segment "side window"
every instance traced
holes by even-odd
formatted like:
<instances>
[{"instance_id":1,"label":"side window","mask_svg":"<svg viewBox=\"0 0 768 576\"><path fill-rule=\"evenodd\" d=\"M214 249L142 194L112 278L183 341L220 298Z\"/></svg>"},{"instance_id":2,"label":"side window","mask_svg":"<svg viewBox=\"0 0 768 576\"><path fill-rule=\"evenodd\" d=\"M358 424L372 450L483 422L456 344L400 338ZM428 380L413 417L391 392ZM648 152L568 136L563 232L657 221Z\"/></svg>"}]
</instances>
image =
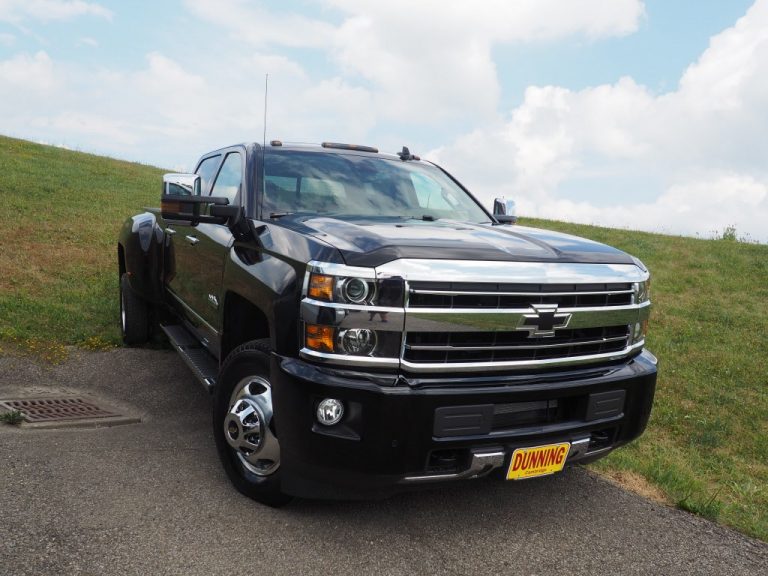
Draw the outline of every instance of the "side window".
<instances>
[{"instance_id":1,"label":"side window","mask_svg":"<svg viewBox=\"0 0 768 576\"><path fill-rule=\"evenodd\" d=\"M201 194L206 195L209 191L211 182L215 175L216 168L217 168L221 157L218 155L206 159L201 162L197 169L196 174L201 177Z\"/></svg>"},{"instance_id":2,"label":"side window","mask_svg":"<svg viewBox=\"0 0 768 576\"><path fill-rule=\"evenodd\" d=\"M210 196L225 197L229 199L230 204L235 204L236 198L239 191L242 180L242 163L240 153L234 152L227 155L216 180Z\"/></svg>"}]
</instances>

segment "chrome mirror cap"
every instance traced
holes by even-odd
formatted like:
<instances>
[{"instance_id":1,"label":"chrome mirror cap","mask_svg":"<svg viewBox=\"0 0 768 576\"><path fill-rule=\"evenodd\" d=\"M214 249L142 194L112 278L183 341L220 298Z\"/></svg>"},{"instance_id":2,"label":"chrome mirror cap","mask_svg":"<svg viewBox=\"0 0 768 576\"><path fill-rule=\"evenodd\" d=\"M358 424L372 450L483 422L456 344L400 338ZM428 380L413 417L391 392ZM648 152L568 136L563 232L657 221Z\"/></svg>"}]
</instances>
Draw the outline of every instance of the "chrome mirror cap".
<instances>
[{"instance_id":1,"label":"chrome mirror cap","mask_svg":"<svg viewBox=\"0 0 768 576\"><path fill-rule=\"evenodd\" d=\"M201 177L195 174L187 174L172 173L163 175L163 194L174 196L199 196L201 193Z\"/></svg>"},{"instance_id":2,"label":"chrome mirror cap","mask_svg":"<svg viewBox=\"0 0 768 576\"><path fill-rule=\"evenodd\" d=\"M493 214L496 220L500 223L506 223L513 224L517 221L515 200L508 199L501 197L494 200Z\"/></svg>"}]
</instances>

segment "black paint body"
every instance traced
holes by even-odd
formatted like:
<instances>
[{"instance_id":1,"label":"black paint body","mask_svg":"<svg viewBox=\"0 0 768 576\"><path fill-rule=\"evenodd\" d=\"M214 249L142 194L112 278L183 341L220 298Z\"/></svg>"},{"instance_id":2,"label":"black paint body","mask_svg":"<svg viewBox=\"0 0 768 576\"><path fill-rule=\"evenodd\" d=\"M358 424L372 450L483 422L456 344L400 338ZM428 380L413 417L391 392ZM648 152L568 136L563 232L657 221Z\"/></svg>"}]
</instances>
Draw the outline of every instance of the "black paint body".
<instances>
[{"instance_id":1,"label":"black paint body","mask_svg":"<svg viewBox=\"0 0 768 576\"><path fill-rule=\"evenodd\" d=\"M611 247L576 237L538 229L498 225L489 214L487 225L440 221L406 221L382 218L334 218L293 214L271 219L261 214L261 146L252 144L235 146L208 154L200 160L234 151L243 154L243 185L238 199L252 233L239 241L225 225L204 223L195 226L164 220L156 208L127 219L119 235L120 273L128 272L131 288L143 298L178 317L220 362L242 341L263 337L271 338L273 395L279 427L284 490L295 495L314 497L344 497L384 495L405 488L404 476L424 473L432 451L497 446L508 448L569 440L590 431L610 429L616 447L641 435L649 416L655 388L656 366L647 353L595 372L595 368L567 369L568 378L560 378L557 371L458 377L413 378L403 373L346 371L315 365L297 357L301 344L299 308L303 278L310 260L372 268L398 258L633 264L632 257ZM626 390L626 410L608 422L571 421L556 429L493 436L436 438L432 427L436 407L584 398L609 390ZM336 436L318 428L313 416L317 401L327 397L343 399L354 413L349 425ZM365 154L359 151L323 150L317 153ZM218 306L211 306L203 295L214 295ZM186 242L187 236L198 240L194 246Z\"/></svg>"}]
</instances>

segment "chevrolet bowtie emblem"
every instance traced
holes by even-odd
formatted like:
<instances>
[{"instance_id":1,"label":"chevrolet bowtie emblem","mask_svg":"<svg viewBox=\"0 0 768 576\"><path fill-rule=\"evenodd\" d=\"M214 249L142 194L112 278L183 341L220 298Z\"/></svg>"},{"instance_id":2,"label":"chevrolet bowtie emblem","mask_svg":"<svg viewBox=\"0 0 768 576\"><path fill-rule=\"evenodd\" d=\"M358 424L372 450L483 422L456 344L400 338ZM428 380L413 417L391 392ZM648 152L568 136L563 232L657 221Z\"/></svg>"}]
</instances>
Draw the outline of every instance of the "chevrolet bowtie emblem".
<instances>
[{"instance_id":1,"label":"chevrolet bowtie emblem","mask_svg":"<svg viewBox=\"0 0 768 576\"><path fill-rule=\"evenodd\" d=\"M541 337L550 337L555 336L555 331L566 327L570 321L571 313L557 313L557 304L534 304L530 307L536 312L533 314L524 314L518 325L517 330L528 331L528 338Z\"/></svg>"}]
</instances>

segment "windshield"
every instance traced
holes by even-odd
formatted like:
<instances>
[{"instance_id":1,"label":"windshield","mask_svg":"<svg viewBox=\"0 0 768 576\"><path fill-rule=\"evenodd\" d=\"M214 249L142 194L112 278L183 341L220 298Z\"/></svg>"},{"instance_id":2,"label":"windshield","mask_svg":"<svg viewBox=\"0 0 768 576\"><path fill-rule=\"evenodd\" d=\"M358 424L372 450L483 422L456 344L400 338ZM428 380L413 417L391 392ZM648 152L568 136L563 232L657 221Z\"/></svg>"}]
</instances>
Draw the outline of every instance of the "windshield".
<instances>
[{"instance_id":1,"label":"windshield","mask_svg":"<svg viewBox=\"0 0 768 576\"><path fill-rule=\"evenodd\" d=\"M447 219L471 222L490 222L489 218L473 199L468 195L450 178L439 169L429 164L358 155L291 151L287 150L268 150L265 154L264 166L265 170L263 208L264 218L300 212L335 215L399 217L425 219Z\"/></svg>"}]
</instances>

